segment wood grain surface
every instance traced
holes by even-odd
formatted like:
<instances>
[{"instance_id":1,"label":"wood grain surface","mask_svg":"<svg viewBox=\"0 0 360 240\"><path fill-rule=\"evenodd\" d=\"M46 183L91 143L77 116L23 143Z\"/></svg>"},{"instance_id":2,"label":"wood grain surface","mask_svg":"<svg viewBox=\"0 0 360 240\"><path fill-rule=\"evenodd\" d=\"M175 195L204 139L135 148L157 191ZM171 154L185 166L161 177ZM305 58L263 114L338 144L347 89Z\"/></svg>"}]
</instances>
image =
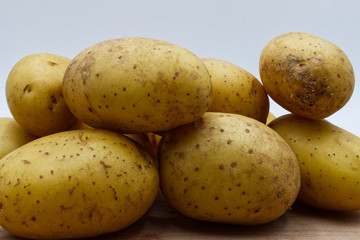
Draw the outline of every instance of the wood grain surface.
<instances>
[{"instance_id":1,"label":"wood grain surface","mask_svg":"<svg viewBox=\"0 0 360 240\"><path fill-rule=\"evenodd\" d=\"M189 239L249 239L272 239L276 240L289 239L306 239L327 240L332 239L336 240L355 239L360 239L360 211L350 212L330 212L317 209L298 203L295 204L292 209L276 220L266 224L258 226L240 226L198 221L185 217L174 210L168 203L160 192L155 203L146 215L141 219L127 228L115 233L99 236L91 240L156 239L176 240ZM18 240L23 239L14 236L0 227L0 240Z\"/></svg>"}]
</instances>

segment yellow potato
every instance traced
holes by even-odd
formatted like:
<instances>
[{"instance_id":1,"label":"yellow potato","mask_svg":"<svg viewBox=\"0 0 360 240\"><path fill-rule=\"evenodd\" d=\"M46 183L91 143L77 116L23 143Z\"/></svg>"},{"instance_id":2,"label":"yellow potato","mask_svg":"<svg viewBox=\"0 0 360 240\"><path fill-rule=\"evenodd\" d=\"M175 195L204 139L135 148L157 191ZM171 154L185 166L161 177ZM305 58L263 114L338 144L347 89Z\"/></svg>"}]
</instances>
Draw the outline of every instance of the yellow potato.
<instances>
[{"instance_id":1,"label":"yellow potato","mask_svg":"<svg viewBox=\"0 0 360 240\"><path fill-rule=\"evenodd\" d=\"M276 118L275 115L270 112L269 113L267 117L266 124L267 125Z\"/></svg>"},{"instance_id":2,"label":"yellow potato","mask_svg":"<svg viewBox=\"0 0 360 240\"><path fill-rule=\"evenodd\" d=\"M27 56L23 58L15 64L8 77L6 84L6 96L10 111L16 121L28 132L37 136L43 136L66 130L75 119L69 110L62 96L62 82L64 73L71 59L53 54L38 53Z\"/></svg>"},{"instance_id":3,"label":"yellow potato","mask_svg":"<svg viewBox=\"0 0 360 240\"><path fill-rule=\"evenodd\" d=\"M285 139L296 154L298 160L300 165L301 175L301 189L299 195L298 200L309 205L319 208L330 210L345 211L356 210L360 210L360 138L336 126L325 120L313 120L290 114L277 118L268 125L281 135Z\"/></svg>"},{"instance_id":4,"label":"yellow potato","mask_svg":"<svg viewBox=\"0 0 360 240\"><path fill-rule=\"evenodd\" d=\"M31 141L36 139L36 137L32 135L27 132L12 118L0 117L0 159L10 152Z\"/></svg>"},{"instance_id":5,"label":"yellow potato","mask_svg":"<svg viewBox=\"0 0 360 240\"><path fill-rule=\"evenodd\" d=\"M150 138L148 134L144 133L138 133L134 134L123 134L133 140L142 146L146 150L154 157L156 157L156 149L154 143Z\"/></svg>"},{"instance_id":6,"label":"yellow potato","mask_svg":"<svg viewBox=\"0 0 360 240\"><path fill-rule=\"evenodd\" d=\"M354 87L354 74L352 66L348 58L342 50L334 44L315 35L299 32L292 32L280 35L271 40L264 48L261 54L259 66L261 80L266 91L273 100L286 109L291 112L304 117L315 119L319 119L327 117L331 115L343 107L348 101L352 95Z\"/></svg>"},{"instance_id":7,"label":"yellow potato","mask_svg":"<svg viewBox=\"0 0 360 240\"><path fill-rule=\"evenodd\" d=\"M244 115L265 123L269 110L269 99L261 83L251 74L242 68L231 63L221 60L210 58L202 58L209 72L212 84L213 99L207 111L212 112L234 113Z\"/></svg>"},{"instance_id":8,"label":"yellow potato","mask_svg":"<svg viewBox=\"0 0 360 240\"><path fill-rule=\"evenodd\" d=\"M128 38L113 39L97 43L84 50L73 59L64 76L63 93L70 110L83 122L95 128L104 128L119 131L123 133L142 133L163 131L199 119L209 106L212 97L210 76L201 59L182 47L164 41L148 38L132 37Z\"/></svg>"},{"instance_id":9,"label":"yellow potato","mask_svg":"<svg viewBox=\"0 0 360 240\"><path fill-rule=\"evenodd\" d=\"M189 217L207 221L248 225L262 224L278 218L288 210L296 199L300 186L300 176L299 165L294 154L286 142L274 131L257 120L237 114L206 112L201 119L194 122L165 132L160 142L158 153L161 191L175 209Z\"/></svg>"},{"instance_id":10,"label":"yellow potato","mask_svg":"<svg viewBox=\"0 0 360 240\"><path fill-rule=\"evenodd\" d=\"M46 136L33 141L13 151L0 160L0 225L8 231L18 236L26 238L44 239L88 238L102 234L117 231L128 226L136 221L145 214L154 201L158 191L159 183L159 175L153 157L128 138L120 134L103 130L90 130L66 131Z\"/></svg>"}]
</instances>

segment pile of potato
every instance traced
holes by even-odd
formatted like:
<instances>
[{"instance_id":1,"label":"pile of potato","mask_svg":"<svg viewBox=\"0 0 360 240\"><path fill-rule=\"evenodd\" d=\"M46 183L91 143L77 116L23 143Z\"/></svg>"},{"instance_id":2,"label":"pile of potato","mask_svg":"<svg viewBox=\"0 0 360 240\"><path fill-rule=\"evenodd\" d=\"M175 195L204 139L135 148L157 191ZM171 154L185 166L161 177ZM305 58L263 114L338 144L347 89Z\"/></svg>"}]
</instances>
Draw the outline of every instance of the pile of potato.
<instances>
[{"instance_id":1,"label":"pile of potato","mask_svg":"<svg viewBox=\"0 0 360 240\"><path fill-rule=\"evenodd\" d=\"M351 97L354 87L354 73L350 62L342 50L328 41L307 33L291 32L276 37L267 44L261 53L259 66L261 82L241 67L219 59L200 58L190 51L174 44L156 39L133 37L107 40L90 46L71 59L56 55L39 53L24 57L14 66L7 79L6 88L7 103L14 118L0 118L0 226L17 236L38 239L55 239L91 237L121 230L143 217L154 202L159 188L172 206L187 217L206 221L246 225L264 224L280 217L297 201L328 210L347 211L360 209L360 138L322 119L340 110ZM269 97L292 113L276 118L269 112Z\"/></svg>"}]
</instances>

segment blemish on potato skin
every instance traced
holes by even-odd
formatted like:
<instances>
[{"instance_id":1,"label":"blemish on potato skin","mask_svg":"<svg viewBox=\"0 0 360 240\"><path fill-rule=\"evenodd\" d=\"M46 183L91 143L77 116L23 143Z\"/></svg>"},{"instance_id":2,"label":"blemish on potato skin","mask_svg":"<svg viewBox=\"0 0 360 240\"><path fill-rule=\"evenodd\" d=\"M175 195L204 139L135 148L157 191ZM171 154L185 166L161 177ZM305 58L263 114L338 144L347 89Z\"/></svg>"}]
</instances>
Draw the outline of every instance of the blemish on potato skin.
<instances>
[{"instance_id":1,"label":"blemish on potato skin","mask_svg":"<svg viewBox=\"0 0 360 240\"><path fill-rule=\"evenodd\" d=\"M32 90L31 84L27 84L24 88L23 90L24 94L26 91L26 93L30 93Z\"/></svg>"}]
</instances>

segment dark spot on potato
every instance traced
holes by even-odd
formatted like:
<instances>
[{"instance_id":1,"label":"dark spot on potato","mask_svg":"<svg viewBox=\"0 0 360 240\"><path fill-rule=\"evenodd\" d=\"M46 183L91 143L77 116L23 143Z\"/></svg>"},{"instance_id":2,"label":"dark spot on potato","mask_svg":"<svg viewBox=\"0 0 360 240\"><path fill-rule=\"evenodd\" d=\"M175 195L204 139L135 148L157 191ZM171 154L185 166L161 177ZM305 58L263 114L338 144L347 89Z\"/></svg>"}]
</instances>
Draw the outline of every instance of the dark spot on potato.
<instances>
[{"instance_id":1,"label":"dark spot on potato","mask_svg":"<svg viewBox=\"0 0 360 240\"><path fill-rule=\"evenodd\" d=\"M197 173L199 171L199 167L196 167L195 170Z\"/></svg>"},{"instance_id":2,"label":"dark spot on potato","mask_svg":"<svg viewBox=\"0 0 360 240\"><path fill-rule=\"evenodd\" d=\"M116 200L118 200L116 189L110 185L109 187L113 192L115 201ZM126 197L129 199L129 196Z\"/></svg>"},{"instance_id":3,"label":"dark spot on potato","mask_svg":"<svg viewBox=\"0 0 360 240\"><path fill-rule=\"evenodd\" d=\"M52 170L50 172L52 176L54 173L54 171Z\"/></svg>"},{"instance_id":4,"label":"dark spot on potato","mask_svg":"<svg viewBox=\"0 0 360 240\"><path fill-rule=\"evenodd\" d=\"M249 149L248 152L249 154L253 154L253 149Z\"/></svg>"},{"instance_id":5,"label":"dark spot on potato","mask_svg":"<svg viewBox=\"0 0 360 240\"><path fill-rule=\"evenodd\" d=\"M232 140L228 139L227 142L227 143L229 146L232 142Z\"/></svg>"},{"instance_id":6,"label":"dark spot on potato","mask_svg":"<svg viewBox=\"0 0 360 240\"><path fill-rule=\"evenodd\" d=\"M258 213L261 209L262 208L257 208L254 212L254 213Z\"/></svg>"},{"instance_id":7,"label":"dark spot on potato","mask_svg":"<svg viewBox=\"0 0 360 240\"><path fill-rule=\"evenodd\" d=\"M104 168L105 170L109 168L111 168L111 166L106 164L104 161L100 161L100 163Z\"/></svg>"},{"instance_id":8,"label":"dark spot on potato","mask_svg":"<svg viewBox=\"0 0 360 240\"><path fill-rule=\"evenodd\" d=\"M36 217L34 215L30 220L34 222L36 221Z\"/></svg>"},{"instance_id":9,"label":"dark spot on potato","mask_svg":"<svg viewBox=\"0 0 360 240\"><path fill-rule=\"evenodd\" d=\"M51 102L55 104L57 103L57 100L55 96L53 95L51 95Z\"/></svg>"},{"instance_id":10,"label":"dark spot on potato","mask_svg":"<svg viewBox=\"0 0 360 240\"><path fill-rule=\"evenodd\" d=\"M236 167L237 163L236 165L236 162L232 162L234 163L231 163L231 167L233 168Z\"/></svg>"},{"instance_id":11,"label":"dark spot on potato","mask_svg":"<svg viewBox=\"0 0 360 240\"><path fill-rule=\"evenodd\" d=\"M21 161L25 164L29 164L32 163L28 160L25 160L25 159Z\"/></svg>"},{"instance_id":12,"label":"dark spot on potato","mask_svg":"<svg viewBox=\"0 0 360 240\"><path fill-rule=\"evenodd\" d=\"M219 201L219 197L217 196L213 199L217 201L218 199Z\"/></svg>"},{"instance_id":13,"label":"dark spot on potato","mask_svg":"<svg viewBox=\"0 0 360 240\"><path fill-rule=\"evenodd\" d=\"M32 89L30 84L27 84L23 90L23 92L25 92L29 93L33 90Z\"/></svg>"},{"instance_id":14,"label":"dark spot on potato","mask_svg":"<svg viewBox=\"0 0 360 240\"><path fill-rule=\"evenodd\" d=\"M224 168L223 164L222 166L221 164L219 167L220 170L223 170Z\"/></svg>"},{"instance_id":15,"label":"dark spot on potato","mask_svg":"<svg viewBox=\"0 0 360 240\"><path fill-rule=\"evenodd\" d=\"M51 66L59 65L57 63L50 61L48 61L48 64Z\"/></svg>"}]
</instances>

